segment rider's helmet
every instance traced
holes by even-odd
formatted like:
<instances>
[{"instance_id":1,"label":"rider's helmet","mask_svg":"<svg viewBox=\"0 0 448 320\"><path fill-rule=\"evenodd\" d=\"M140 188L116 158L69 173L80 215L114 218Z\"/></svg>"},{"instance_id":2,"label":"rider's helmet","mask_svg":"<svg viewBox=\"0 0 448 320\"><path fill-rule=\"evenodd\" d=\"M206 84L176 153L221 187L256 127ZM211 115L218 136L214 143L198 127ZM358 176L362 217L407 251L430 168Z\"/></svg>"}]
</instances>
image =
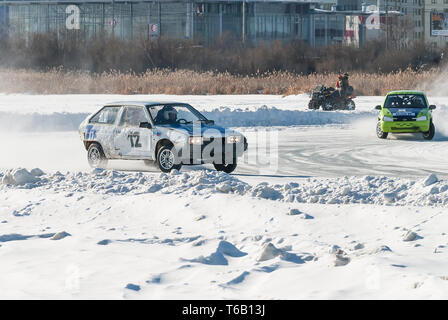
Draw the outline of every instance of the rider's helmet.
<instances>
[{"instance_id":1,"label":"rider's helmet","mask_svg":"<svg viewBox=\"0 0 448 320\"><path fill-rule=\"evenodd\" d=\"M348 79L349 75L348 73L344 73L344 77L347 77Z\"/></svg>"},{"instance_id":2,"label":"rider's helmet","mask_svg":"<svg viewBox=\"0 0 448 320\"><path fill-rule=\"evenodd\" d=\"M177 111L171 106L165 106L163 109L163 119L166 121L175 122L177 119Z\"/></svg>"}]
</instances>

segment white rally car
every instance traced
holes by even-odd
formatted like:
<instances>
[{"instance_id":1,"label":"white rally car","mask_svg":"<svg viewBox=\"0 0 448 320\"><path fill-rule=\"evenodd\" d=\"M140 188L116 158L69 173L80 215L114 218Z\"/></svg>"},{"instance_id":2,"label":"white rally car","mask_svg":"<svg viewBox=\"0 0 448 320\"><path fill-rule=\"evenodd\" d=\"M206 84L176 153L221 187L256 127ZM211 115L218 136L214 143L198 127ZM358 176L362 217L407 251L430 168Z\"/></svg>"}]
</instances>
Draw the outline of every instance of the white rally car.
<instances>
[{"instance_id":1,"label":"white rally car","mask_svg":"<svg viewBox=\"0 0 448 320\"><path fill-rule=\"evenodd\" d=\"M241 133L215 125L214 121L206 119L201 113L188 104L182 103L150 102L117 102L105 105L99 110L86 118L81 124L79 130L80 136L88 153L88 161L91 167L106 167L108 159L144 160L148 164L155 164L162 172L169 172L173 169L179 170L183 165L211 163L218 171L231 172L237 167L237 159L248 149L247 140Z\"/></svg>"}]
</instances>

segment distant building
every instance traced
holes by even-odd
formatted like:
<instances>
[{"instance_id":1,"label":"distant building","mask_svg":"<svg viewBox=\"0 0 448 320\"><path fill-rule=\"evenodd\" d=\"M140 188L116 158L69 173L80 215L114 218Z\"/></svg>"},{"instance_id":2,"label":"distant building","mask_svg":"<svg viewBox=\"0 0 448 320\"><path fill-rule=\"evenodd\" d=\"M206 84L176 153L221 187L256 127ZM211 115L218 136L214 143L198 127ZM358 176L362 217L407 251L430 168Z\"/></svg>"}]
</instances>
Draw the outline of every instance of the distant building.
<instances>
[{"instance_id":1,"label":"distant building","mask_svg":"<svg viewBox=\"0 0 448 320\"><path fill-rule=\"evenodd\" d=\"M418 41L423 40L424 34L424 24L423 20L424 4L424 0L365 0L364 3L368 6L376 6L384 15L388 12L401 13L403 17L400 19L401 23L401 30L398 30L392 26L390 32L392 37L399 38L401 39L404 46L413 41ZM448 0L437 0L440 1L448 1ZM433 1L435 0L428 0Z\"/></svg>"},{"instance_id":2,"label":"distant building","mask_svg":"<svg viewBox=\"0 0 448 320\"><path fill-rule=\"evenodd\" d=\"M362 1L360 0L337 0L337 4L336 5L337 11L357 11L361 10L362 5Z\"/></svg>"},{"instance_id":3,"label":"distant building","mask_svg":"<svg viewBox=\"0 0 448 320\"><path fill-rule=\"evenodd\" d=\"M424 5L424 39L426 43L432 46L441 48L445 47L448 43L448 0L425 0Z\"/></svg>"},{"instance_id":4,"label":"distant building","mask_svg":"<svg viewBox=\"0 0 448 320\"><path fill-rule=\"evenodd\" d=\"M61 36L73 34L80 37L91 38L104 35L113 35L122 39L152 39L160 36L178 39L196 39L205 44L210 44L223 34L229 34L244 41L255 43L261 42L302 40L313 46L321 46L333 43L343 43L345 38L346 16L356 14L344 10L358 10L360 6L359 1L347 0L208 0L201 1L187 0L68 0L35 0L31 1L13 0L0 1L0 28L11 35L25 38L31 34L53 32Z\"/></svg>"}]
</instances>

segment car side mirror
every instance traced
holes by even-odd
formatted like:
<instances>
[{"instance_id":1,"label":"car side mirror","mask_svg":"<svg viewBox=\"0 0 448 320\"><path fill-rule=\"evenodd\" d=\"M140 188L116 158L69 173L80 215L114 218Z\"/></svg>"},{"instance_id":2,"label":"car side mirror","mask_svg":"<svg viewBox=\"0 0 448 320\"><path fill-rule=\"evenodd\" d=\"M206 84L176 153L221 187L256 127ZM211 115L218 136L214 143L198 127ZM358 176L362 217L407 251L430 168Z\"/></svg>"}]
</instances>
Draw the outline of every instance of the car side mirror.
<instances>
[{"instance_id":1,"label":"car side mirror","mask_svg":"<svg viewBox=\"0 0 448 320\"><path fill-rule=\"evenodd\" d=\"M437 108L436 107L435 105L430 105L429 108L429 110L433 110Z\"/></svg>"},{"instance_id":2,"label":"car side mirror","mask_svg":"<svg viewBox=\"0 0 448 320\"><path fill-rule=\"evenodd\" d=\"M379 105L378 105L374 108L377 110L381 110L383 108Z\"/></svg>"},{"instance_id":3,"label":"car side mirror","mask_svg":"<svg viewBox=\"0 0 448 320\"><path fill-rule=\"evenodd\" d=\"M151 129L152 127L150 123L148 122L141 122L139 126L140 128L144 128Z\"/></svg>"},{"instance_id":4,"label":"car side mirror","mask_svg":"<svg viewBox=\"0 0 448 320\"><path fill-rule=\"evenodd\" d=\"M208 122L209 124L214 125L215 123L215 121L213 120L208 120Z\"/></svg>"}]
</instances>

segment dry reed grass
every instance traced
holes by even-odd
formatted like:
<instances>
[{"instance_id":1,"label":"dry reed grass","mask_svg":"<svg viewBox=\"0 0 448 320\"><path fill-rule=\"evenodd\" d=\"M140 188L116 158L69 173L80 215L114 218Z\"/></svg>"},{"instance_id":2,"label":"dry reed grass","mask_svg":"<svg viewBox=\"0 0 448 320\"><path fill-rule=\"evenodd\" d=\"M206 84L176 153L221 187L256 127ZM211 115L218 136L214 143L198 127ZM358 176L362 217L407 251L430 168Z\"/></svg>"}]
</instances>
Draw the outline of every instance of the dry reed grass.
<instances>
[{"instance_id":1,"label":"dry reed grass","mask_svg":"<svg viewBox=\"0 0 448 320\"><path fill-rule=\"evenodd\" d=\"M317 85L322 84L334 86L337 78L337 73L328 73L305 75L298 75L286 72L274 72L257 74L249 76L238 76L227 73L209 72L198 72L186 70L179 70L175 71L163 70L148 71L142 74L136 74L132 72L124 73L117 71L99 74L78 71L74 72L56 69L45 72L28 70L1 69L0 74L0 92L7 93L56 94L188 94L196 95L207 94L265 94L286 95L303 93L308 92ZM440 70L415 71L409 70L386 74L353 73L349 80L354 87L357 95L383 95L389 91L399 89L423 89L427 83L435 80L440 74Z\"/></svg>"}]
</instances>

